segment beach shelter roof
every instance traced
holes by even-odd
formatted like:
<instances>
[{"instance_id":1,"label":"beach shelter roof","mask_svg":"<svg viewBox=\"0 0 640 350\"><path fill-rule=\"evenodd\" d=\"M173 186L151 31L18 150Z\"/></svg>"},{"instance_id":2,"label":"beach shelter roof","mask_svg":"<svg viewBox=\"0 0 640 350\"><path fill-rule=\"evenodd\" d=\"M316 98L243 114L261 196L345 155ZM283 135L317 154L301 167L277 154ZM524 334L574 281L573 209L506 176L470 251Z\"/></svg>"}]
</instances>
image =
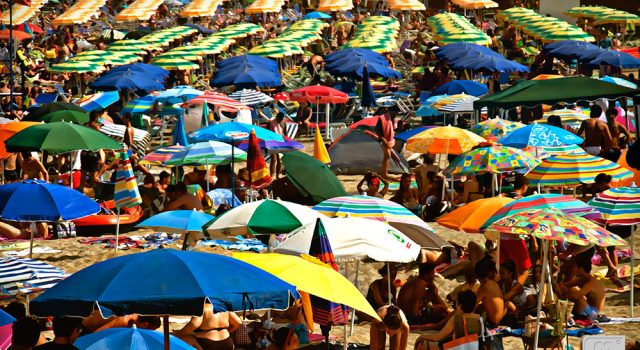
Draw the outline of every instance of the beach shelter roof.
<instances>
[{"instance_id":1,"label":"beach shelter roof","mask_svg":"<svg viewBox=\"0 0 640 350\"><path fill-rule=\"evenodd\" d=\"M377 170L383 159L383 153L379 143L375 135L362 130L353 129L341 136L328 149L331 160L331 168L335 173L344 175L351 174L362 174L372 170ZM402 155L392 149L393 156L391 157L389 167L389 173L396 174L409 173L407 162Z\"/></svg>"},{"instance_id":2,"label":"beach shelter roof","mask_svg":"<svg viewBox=\"0 0 640 350\"><path fill-rule=\"evenodd\" d=\"M625 87L586 77L568 77L563 78L544 80L534 80L522 81L510 88L496 94L484 97L474 102L474 109L485 107L512 108L518 106L526 106L531 107L543 104L552 104L560 102L572 102L584 100L594 100L598 98L607 98L628 97L638 95L638 91Z\"/></svg>"}]
</instances>

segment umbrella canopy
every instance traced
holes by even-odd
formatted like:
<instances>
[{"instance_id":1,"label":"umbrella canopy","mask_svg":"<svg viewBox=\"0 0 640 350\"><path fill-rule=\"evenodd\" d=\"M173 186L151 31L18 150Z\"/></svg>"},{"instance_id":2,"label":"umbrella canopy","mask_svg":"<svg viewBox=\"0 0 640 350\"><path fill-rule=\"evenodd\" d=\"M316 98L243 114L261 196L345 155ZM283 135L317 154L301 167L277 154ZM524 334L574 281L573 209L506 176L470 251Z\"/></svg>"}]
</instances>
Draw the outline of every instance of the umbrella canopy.
<instances>
[{"instance_id":1,"label":"umbrella canopy","mask_svg":"<svg viewBox=\"0 0 640 350\"><path fill-rule=\"evenodd\" d=\"M193 210L175 210L171 211L163 212L146 219L135 227L145 227L165 232L177 233L196 232L203 232L203 226L214 219L215 217L209 214Z\"/></svg>"},{"instance_id":2,"label":"umbrella canopy","mask_svg":"<svg viewBox=\"0 0 640 350\"><path fill-rule=\"evenodd\" d=\"M600 216L593 207L574 197L560 194L537 194L521 198L505 205L493 214L485 216L485 222L481 223L481 229L483 230L493 223L505 217L522 212L541 209L554 208L568 214L587 217L591 219Z\"/></svg>"},{"instance_id":3,"label":"umbrella canopy","mask_svg":"<svg viewBox=\"0 0 640 350\"><path fill-rule=\"evenodd\" d=\"M0 39L5 40L9 40L12 35L13 39L13 40L20 41L33 38L32 34L30 34L20 30L13 30L11 34L9 30L7 29L2 29L4 30L0 30Z\"/></svg>"},{"instance_id":4,"label":"umbrella canopy","mask_svg":"<svg viewBox=\"0 0 640 350\"><path fill-rule=\"evenodd\" d=\"M370 219L385 222L400 231L422 247L428 249L440 249L449 245L445 240L438 236L428 224L404 207L396 203L384 199L365 196L343 196L326 200L314 206L314 209L323 214L330 217L352 217Z\"/></svg>"},{"instance_id":5,"label":"umbrella canopy","mask_svg":"<svg viewBox=\"0 0 640 350\"><path fill-rule=\"evenodd\" d=\"M281 77L277 70L275 71L266 67L258 68L254 68L246 66L233 66L222 66L216 71L210 85L214 87L235 86L239 88L274 87L282 85Z\"/></svg>"},{"instance_id":6,"label":"umbrella canopy","mask_svg":"<svg viewBox=\"0 0 640 350\"><path fill-rule=\"evenodd\" d=\"M540 161L528 153L519 149L509 147L495 146L493 147L484 147L475 149L464 153L457 157L444 171L445 176L460 175L470 175L488 172L493 174L497 173L523 169L528 170L540 164Z\"/></svg>"},{"instance_id":7,"label":"umbrella canopy","mask_svg":"<svg viewBox=\"0 0 640 350\"><path fill-rule=\"evenodd\" d=\"M487 140L469 131L455 127L449 126L444 127L437 127L429 129L415 135L408 139L406 149L410 151L420 153L443 154L461 154L472 149L475 146Z\"/></svg>"},{"instance_id":8,"label":"umbrella canopy","mask_svg":"<svg viewBox=\"0 0 640 350\"><path fill-rule=\"evenodd\" d=\"M581 183L593 183L596 176L601 173L604 173L612 176L611 185L615 187L630 183L633 177L633 173L619 165L603 158L586 154L563 154L551 156L543 160L542 163L532 170L527 176L531 181L532 184L539 184L543 186L564 186L577 185Z\"/></svg>"},{"instance_id":9,"label":"umbrella canopy","mask_svg":"<svg viewBox=\"0 0 640 350\"><path fill-rule=\"evenodd\" d=\"M55 112L43 116L41 120L47 123L56 122L71 122L77 124L84 124L89 122L89 117L88 113L84 112L71 111L67 110Z\"/></svg>"},{"instance_id":10,"label":"umbrella canopy","mask_svg":"<svg viewBox=\"0 0 640 350\"><path fill-rule=\"evenodd\" d=\"M350 49L345 49L337 50L327 55L324 59L328 66L334 64L334 62L352 62L356 59L360 61L365 61L371 63L376 63L382 65L388 65L388 62L384 56L378 53L371 50L359 48L352 48Z\"/></svg>"},{"instance_id":11,"label":"umbrella canopy","mask_svg":"<svg viewBox=\"0 0 640 350\"><path fill-rule=\"evenodd\" d=\"M107 73L102 75L105 76L115 74L121 74L124 72L139 73L143 73L157 76L166 77L170 74L168 71L155 65L142 63L136 63L124 65L110 69Z\"/></svg>"},{"instance_id":12,"label":"umbrella canopy","mask_svg":"<svg viewBox=\"0 0 640 350\"><path fill-rule=\"evenodd\" d=\"M190 70L199 69L200 67L199 65L191 62L185 59L177 58L160 58L151 62L152 64L167 70Z\"/></svg>"},{"instance_id":13,"label":"umbrella canopy","mask_svg":"<svg viewBox=\"0 0 640 350\"><path fill-rule=\"evenodd\" d=\"M329 15L325 13L317 11L313 11L313 12L308 13L302 18L305 19L330 19L333 18Z\"/></svg>"},{"instance_id":14,"label":"umbrella canopy","mask_svg":"<svg viewBox=\"0 0 640 350\"><path fill-rule=\"evenodd\" d=\"M469 129L472 132L484 138L498 138L506 136L507 134L524 126L524 124L518 122L514 122L503 119L498 118L494 118L476 124Z\"/></svg>"},{"instance_id":15,"label":"umbrella canopy","mask_svg":"<svg viewBox=\"0 0 640 350\"><path fill-rule=\"evenodd\" d=\"M98 131L94 129L87 127L65 122L54 122L45 124L36 125L19 132L5 141L5 145L9 151L17 151L28 150L32 151L45 150L52 153L63 153L78 150L86 150L97 151L101 149L119 149L122 147L118 142Z\"/></svg>"},{"instance_id":16,"label":"umbrella canopy","mask_svg":"<svg viewBox=\"0 0 640 350\"><path fill-rule=\"evenodd\" d=\"M243 103L248 106L251 106L268 103L273 101L273 98L261 92L255 90L249 89L243 89L233 93L228 96L233 99Z\"/></svg>"},{"instance_id":17,"label":"umbrella canopy","mask_svg":"<svg viewBox=\"0 0 640 350\"><path fill-rule=\"evenodd\" d=\"M306 102L314 104L338 104L347 102L349 98L344 92L325 86L319 85L313 85L292 91L289 95L291 100L301 102Z\"/></svg>"},{"instance_id":18,"label":"umbrella canopy","mask_svg":"<svg viewBox=\"0 0 640 350\"><path fill-rule=\"evenodd\" d=\"M257 138L264 141L284 141L284 138L280 135L264 128L254 125L237 122L226 122L224 123L214 124L204 128L200 129L189 134L190 141L196 142L209 141L216 141L228 143L237 142L248 140L251 130L255 130Z\"/></svg>"},{"instance_id":19,"label":"umbrella canopy","mask_svg":"<svg viewBox=\"0 0 640 350\"><path fill-rule=\"evenodd\" d=\"M615 84L633 89L637 89L638 85L627 80L621 78L615 77L605 76L601 78L598 78L603 81L609 82Z\"/></svg>"},{"instance_id":20,"label":"umbrella canopy","mask_svg":"<svg viewBox=\"0 0 640 350\"><path fill-rule=\"evenodd\" d=\"M322 222L337 262L371 259L376 261L408 263L416 260L420 253L420 246L398 230L383 222L353 217L338 217L336 218L321 218ZM276 252L293 255L305 254L309 251L316 224L315 221L299 228L288 234L286 238L273 250Z\"/></svg>"},{"instance_id":21,"label":"umbrella canopy","mask_svg":"<svg viewBox=\"0 0 640 350\"><path fill-rule=\"evenodd\" d=\"M474 96L481 96L488 93L488 87L484 84L475 81L467 80L455 80L448 83L442 85L435 90L431 94L432 96L443 95L449 95L460 94L462 93Z\"/></svg>"},{"instance_id":22,"label":"umbrella canopy","mask_svg":"<svg viewBox=\"0 0 640 350\"><path fill-rule=\"evenodd\" d=\"M602 213L602 220L597 220L608 225L622 225L627 226L640 224L640 188L635 186L627 187L613 188L600 193L589 201L589 204Z\"/></svg>"},{"instance_id":23,"label":"umbrella canopy","mask_svg":"<svg viewBox=\"0 0 640 350\"><path fill-rule=\"evenodd\" d=\"M113 29L106 29L101 32L101 34L102 38L106 39L115 40L119 40L123 39L126 35L126 33Z\"/></svg>"},{"instance_id":24,"label":"umbrella canopy","mask_svg":"<svg viewBox=\"0 0 640 350\"><path fill-rule=\"evenodd\" d=\"M412 129L405 131L401 133L395 134L394 139L404 142L405 142L411 137L421 132L429 129L434 127L436 126L419 126L421 127L416 127Z\"/></svg>"},{"instance_id":25,"label":"umbrella canopy","mask_svg":"<svg viewBox=\"0 0 640 350\"><path fill-rule=\"evenodd\" d=\"M3 159L8 157L11 155L6 151L5 141L17 133L28 127L41 124L36 122L23 122L25 121L17 122L11 122L0 125L0 158Z\"/></svg>"},{"instance_id":26,"label":"umbrella canopy","mask_svg":"<svg viewBox=\"0 0 640 350\"><path fill-rule=\"evenodd\" d=\"M598 66L604 64L626 69L633 68L640 68L640 59L637 58L627 53L618 51L611 50L607 50L596 56L593 60L589 62L589 65Z\"/></svg>"},{"instance_id":27,"label":"umbrella canopy","mask_svg":"<svg viewBox=\"0 0 640 350\"><path fill-rule=\"evenodd\" d=\"M498 141L503 145L520 148L523 148L529 146L539 147L544 146L555 146L578 145L582 143L583 139L573 133L557 127L543 124L537 124L533 123L515 130Z\"/></svg>"},{"instance_id":28,"label":"umbrella canopy","mask_svg":"<svg viewBox=\"0 0 640 350\"><path fill-rule=\"evenodd\" d=\"M141 72L137 70L119 70L117 71L111 70L91 83L90 87L96 90L103 91L112 91L116 90L120 91L124 90L143 91L147 91L164 90L164 85L162 82L162 76L158 79L159 76L150 71L146 72Z\"/></svg>"},{"instance_id":29,"label":"umbrella canopy","mask_svg":"<svg viewBox=\"0 0 640 350\"><path fill-rule=\"evenodd\" d=\"M232 209L217 217L206 229L208 233L213 234L224 235L251 234L255 235L264 234L278 234L290 232L303 225L315 222L315 218L322 217L319 213L305 206L289 202L277 200L262 200L241 205Z\"/></svg>"},{"instance_id":30,"label":"umbrella canopy","mask_svg":"<svg viewBox=\"0 0 640 350\"><path fill-rule=\"evenodd\" d=\"M75 104L64 102L54 102L50 103L44 104L29 113L24 119L26 121L36 121L41 120L41 118L48 114L64 110L68 110L80 112L86 112L83 108Z\"/></svg>"},{"instance_id":31,"label":"umbrella canopy","mask_svg":"<svg viewBox=\"0 0 640 350\"><path fill-rule=\"evenodd\" d=\"M30 313L41 316L89 316L97 305L103 317L136 313L151 315L203 315L205 300L209 300L217 311L234 311L246 309L248 301L256 309L272 308L281 309L288 307L290 294L295 292L294 287L270 274L248 264L229 257L215 254L164 249L157 249L149 251L117 257L94 264L77 272L36 298L31 303Z\"/></svg>"},{"instance_id":32,"label":"umbrella canopy","mask_svg":"<svg viewBox=\"0 0 640 350\"><path fill-rule=\"evenodd\" d=\"M116 180L114 192L114 203L117 209L124 208L132 208L142 203L142 200L134 173L129 158L129 152L123 149L119 153L119 160L116 172ZM117 225L116 234L116 243L118 239L119 227Z\"/></svg>"},{"instance_id":33,"label":"umbrella canopy","mask_svg":"<svg viewBox=\"0 0 640 350\"><path fill-rule=\"evenodd\" d=\"M26 294L39 293L52 287L64 279L65 275L64 271L56 267L40 261L29 259L12 257L0 258L0 300L4 300L11 299L18 294Z\"/></svg>"},{"instance_id":34,"label":"umbrella canopy","mask_svg":"<svg viewBox=\"0 0 640 350\"><path fill-rule=\"evenodd\" d=\"M176 153L168 160L164 164L169 165L206 164L208 165L219 164L229 164L233 155L235 160L246 160L248 156L246 152L238 148L222 142L214 141L203 141L186 146Z\"/></svg>"},{"instance_id":35,"label":"umbrella canopy","mask_svg":"<svg viewBox=\"0 0 640 350\"><path fill-rule=\"evenodd\" d=\"M333 76L343 76L355 78L362 80L364 76L364 69L366 68L371 77L379 77L391 79L398 79L402 78L402 74L399 72L389 67L387 63L381 64L364 60L343 59L345 60L335 61L325 67Z\"/></svg>"},{"instance_id":36,"label":"umbrella canopy","mask_svg":"<svg viewBox=\"0 0 640 350\"><path fill-rule=\"evenodd\" d=\"M488 228L503 233L521 235L531 235L535 237L547 240L563 240L570 243L581 245L595 244L599 246L614 246L625 245L626 243L623 239L592 222L586 219L551 208L550 208L517 213L503 218L491 224Z\"/></svg>"},{"instance_id":37,"label":"umbrella canopy","mask_svg":"<svg viewBox=\"0 0 640 350\"><path fill-rule=\"evenodd\" d=\"M287 177L301 194L306 198L308 203L316 204L324 200L335 197L347 195L341 182L327 165L306 154L299 151L292 151L283 154L282 159ZM322 183L322 187L317 185Z\"/></svg>"},{"instance_id":38,"label":"umbrella canopy","mask_svg":"<svg viewBox=\"0 0 640 350\"><path fill-rule=\"evenodd\" d=\"M17 221L34 221L55 222L61 220L72 220L95 214L100 211L100 206L93 200L81 193L67 187L38 180L24 180L24 181L12 183L0 186L0 217L6 220Z\"/></svg>"},{"instance_id":39,"label":"umbrella canopy","mask_svg":"<svg viewBox=\"0 0 640 350\"><path fill-rule=\"evenodd\" d=\"M507 197L498 196L496 197L479 199L460 207L438 219L436 223L448 228L468 233L480 233L482 225L485 223L488 216L493 214L508 204L515 200Z\"/></svg>"},{"instance_id":40,"label":"umbrella canopy","mask_svg":"<svg viewBox=\"0 0 640 350\"><path fill-rule=\"evenodd\" d=\"M108 91L89 95L87 95L76 103L86 111L90 112L94 110L99 110L104 109L108 107L119 100L120 96L118 91Z\"/></svg>"},{"instance_id":41,"label":"umbrella canopy","mask_svg":"<svg viewBox=\"0 0 640 350\"><path fill-rule=\"evenodd\" d=\"M158 350L164 349L164 337L162 333L151 330L143 329L139 329L135 327L129 328L111 328L79 337L73 344L77 349L84 350L113 349L135 349ZM177 337L169 335L170 349L183 350L193 349L193 347Z\"/></svg>"},{"instance_id":42,"label":"umbrella canopy","mask_svg":"<svg viewBox=\"0 0 640 350\"><path fill-rule=\"evenodd\" d=\"M129 102L125 106L121 111L122 114L127 113L136 114L140 114L147 113L153 109L156 105L157 101L157 96L153 95L148 95L134 99Z\"/></svg>"},{"instance_id":43,"label":"umbrella canopy","mask_svg":"<svg viewBox=\"0 0 640 350\"><path fill-rule=\"evenodd\" d=\"M155 96L160 103L170 104L183 103L196 97L204 94L204 92L196 89L190 86L176 86L174 88L160 92Z\"/></svg>"}]
</instances>

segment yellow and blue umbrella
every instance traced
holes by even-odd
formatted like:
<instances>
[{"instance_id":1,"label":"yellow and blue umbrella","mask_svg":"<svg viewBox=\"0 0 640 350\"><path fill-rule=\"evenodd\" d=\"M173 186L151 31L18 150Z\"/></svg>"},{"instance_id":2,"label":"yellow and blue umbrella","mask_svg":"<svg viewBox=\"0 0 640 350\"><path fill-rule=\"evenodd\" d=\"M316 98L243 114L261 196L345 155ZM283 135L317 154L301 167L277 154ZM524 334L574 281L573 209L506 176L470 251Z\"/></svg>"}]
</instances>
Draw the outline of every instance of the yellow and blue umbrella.
<instances>
[{"instance_id":1,"label":"yellow and blue umbrella","mask_svg":"<svg viewBox=\"0 0 640 350\"><path fill-rule=\"evenodd\" d=\"M540 164L541 162L528 153L519 149L510 147L495 146L493 147L484 147L475 149L464 153L459 156L444 170L444 174L448 176L457 175L470 175L488 172L493 174L503 172L518 170L528 170Z\"/></svg>"},{"instance_id":2,"label":"yellow and blue umbrella","mask_svg":"<svg viewBox=\"0 0 640 350\"><path fill-rule=\"evenodd\" d=\"M122 150L119 155L119 162L116 174L116 180L114 194L114 202L118 215L116 225L116 241L115 248L117 253L118 249L118 245L120 224L120 208L130 208L138 205L142 203L142 200L139 191L137 182L129 158L129 151L125 150Z\"/></svg>"},{"instance_id":3,"label":"yellow and blue umbrella","mask_svg":"<svg viewBox=\"0 0 640 350\"><path fill-rule=\"evenodd\" d=\"M611 186L619 186L629 184L633 177L633 173L619 165L603 158L586 154L566 154L564 155L555 155L547 158L527 175L532 184L538 184L542 186L567 186L578 185L582 183L593 183L596 176L601 173L604 173L612 176Z\"/></svg>"}]
</instances>

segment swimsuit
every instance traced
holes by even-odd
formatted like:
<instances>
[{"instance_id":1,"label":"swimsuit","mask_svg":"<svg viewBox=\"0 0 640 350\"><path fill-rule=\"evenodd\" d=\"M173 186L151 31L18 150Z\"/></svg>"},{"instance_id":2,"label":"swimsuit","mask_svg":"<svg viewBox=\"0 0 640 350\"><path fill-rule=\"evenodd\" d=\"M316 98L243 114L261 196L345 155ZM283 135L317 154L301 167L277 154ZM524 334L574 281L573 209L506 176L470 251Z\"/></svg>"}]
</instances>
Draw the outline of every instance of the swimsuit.
<instances>
[{"instance_id":1,"label":"swimsuit","mask_svg":"<svg viewBox=\"0 0 640 350\"><path fill-rule=\"evenodd\" d=\"M198 343L203 350L234 350L234 345L233 340L229 337L225 339L216 341L205 338L200 338L196 337Z\"/></svg>"}]
</instances>

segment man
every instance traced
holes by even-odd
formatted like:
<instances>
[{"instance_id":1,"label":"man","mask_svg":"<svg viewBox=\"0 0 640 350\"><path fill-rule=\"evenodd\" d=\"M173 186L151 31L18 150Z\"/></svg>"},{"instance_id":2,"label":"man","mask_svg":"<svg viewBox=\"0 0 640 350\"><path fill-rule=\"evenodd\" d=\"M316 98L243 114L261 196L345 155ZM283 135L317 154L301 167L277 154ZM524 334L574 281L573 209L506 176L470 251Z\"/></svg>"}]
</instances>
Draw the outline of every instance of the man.
<instances>
[{"instance_id":1,"label":"man","mask_svg":"<svg viewBox=\"0 0 640 350\"><path fill-rule=\"evenodd\" d=\"M186 185L182 182L175 185L169 185L166 189L166 193L169 199L170 199L169 203L164 206L164 211L179 210L177 209L188 210L195 210L202 211L203 207L201 201L194 195L188 193Z\"/></svg>"},{"instance_id":2,"label":"man","mask_svg":"<svg viewBox=\"0 0 640 350\"><path fill-rule=\"evenodd\" d=\"M53 321L53 330L55 337L51 342L35 347L34 350L79 350L73 344L80 334L82 327L82 318L62 317L55 317Z\"/></svg>"},{"instance_id":3,"label":"man","mask_svg":"<svg viewBox=\"0 0 640 350\"><path fill-rule=\"evenodd\" d=\"M581 137L584 133L583 139L584 137L583 147L586 152L592 155L606 154L612 146L612 138L607 124L599 119L602 113L602 107L593 104L590 111L590 118L582 122L577 134Z\"/></svg>"},{"instance_id":4,"label":"man","mask_svg":"<svg viewBox=\"0 0 640 350\"><path fill-rule=\"evenodd\" d=\"M46 340L41 332L41 327L38 321L33 317L26 317L17 320L12 326L12 341L9 349L14 350L30 350L39 344L44 344Z\"/></svg>"},{"instance_id":5,"label":"man","mask_svg":"<svg viewBox=\"0 0 640 350\"><path fill-rule=\"evenodd\" d=\"M591 258L594 253L594 247L587 251L576 255L574 259L577 267L577 273L576 278L572 281L558 284L558 289L566 293L570 300L574 302L573 314L578 317L584 317L588 318L594 316L598 316L605 304L605 285L591 274L592 263Z\"/></svg>"},{"instance_id":6,"label":"man","mask_svg":"<svg viewBox=\"0 0 640 350\"><path fill-rule=\"evenodd\" d=\"M503 298L503 294L499 286L496 281L498 274L494 260L489 257L485 257L475 265L474 270L477 278L480 282L480 286L477 292L477 304L476 309L480 314L483 310L486 314L486 319L487 325L492 329L496 328L506 313L505 302Z\"/></svg>"},{"instance_id":7,"label":"man","mask_svg":"<svg viewBox=\"0 0 640 350\"><path fill-rule=\"evenodd\" d=\"M192 172L185 175L184 181L186 185L193 185L198 184L203 190L207 190L207 169L203 168L195 167Z\"/></svg>"},{"instance_id":8,"label":"man","mask_svg":"<svg viewBox=\"0 0 640 350\"><path fill-rule=\"evenodd\" d=\"M611 144L611 148L608 153L603 157L613 162L617 162L621 154L621 149L626 148L628 143L632 140L632 136L626 127L620 123L617 122L618 110L615 108L610 108L606 110L605 114L607 122L607 126L611 136L612 141Z\"/></svg>"},{"instance_id":9,"label":"man","mask_svg":"<svg viewBox=\"0 0 640 350\"><path fill-rule=\"evenodd\" d=\"M443 319L447 312L447 304L440 296L437 288L434 282L435 272L435 264L431 263L424 263L419 266L419 272L418 276L407 281L400 291L398 297L398 305L405 315L410 325L423 325L429 323L434 323ZM428 303L432 303L430 308Z\"/></svg>"},{"instance_id":10,"label":"man","mask_svg":"<svg viewBox=\"0 0 640 350\"><path fill-rule=\"evenodd\" d=\"M124 126L125 126L125 129L123 137L123 143L130 149L132 149L134 142L134 131L133 127L131 123L131 114L129 113L124 113L121 118Z\"/></svg>"}]
</instances>

